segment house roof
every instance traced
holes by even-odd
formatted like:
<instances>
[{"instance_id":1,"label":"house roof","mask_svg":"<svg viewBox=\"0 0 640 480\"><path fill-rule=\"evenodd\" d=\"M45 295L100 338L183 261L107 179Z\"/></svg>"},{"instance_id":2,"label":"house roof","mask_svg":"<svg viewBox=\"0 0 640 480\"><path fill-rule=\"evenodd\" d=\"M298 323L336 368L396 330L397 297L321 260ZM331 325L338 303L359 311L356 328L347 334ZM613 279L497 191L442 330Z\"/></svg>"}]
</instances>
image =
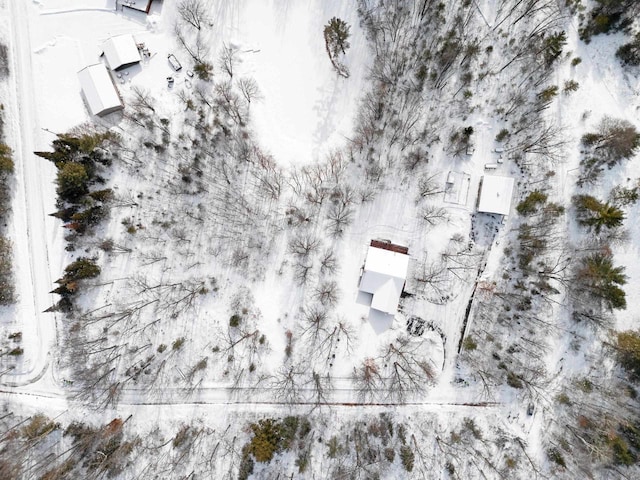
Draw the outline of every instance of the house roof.
<instances>
[{"instance_id":1,"label":"house roof","mask_svg":"<svg viewBox=\"0 0 640 480\"><path fill-rule=\"evenodd\" d=\"M365 271L380 273L389 277L395 277L405 279L408 267L409 255L373 246L368 247L366 261L364 267Z\"/></svg>"},{"instance_id":2,"label":"house roof","mask_svg":"<svg viewBox=\"0 0 640 480\"><path fill-rule=\"evenodd\" d=\"M372 294L371 308L389 314L396 314L398 304L405 282L408 268L409 256L406 254L370 245L367 252L363 275L359 287L361 291Z\"/></svg>"},{"instance_id":3,"label":"house roof","mask_svg":"<svg viewBox=\"0 0 640 480\"><path fill-rule=\"evenodd\" d=\"M78 77L85 97L92 114L99 115L123 108L123 105L116 88L110 75L106 68L103 64L99 63L94 65L88 66L78 72Z\"/></svg>"},{"instance_id":4,"label":"house roof","mask_svg":"<svg viewBox=\"0 0 640 480\"><path fill-rule=\"evenodd\" d=\"M484 175L482 182L478 207L478 211L484 213L491 213L505 215L509 215L511 204L514 185L514 179L509 177L490 175Z\"/></svg>"},{"instance_id":5,"label":"house roof","mask_svg":"<svg viewBox=\"0 0 640 480\"><path fill-rule=\"evenodd\" d=\"M104 42L102 47L107 61L111 69L115 70L124 66L140 62L141 58L137 46L133 37L131 34L124 34L109 38L108 40Z\"/></svg>"}]
</instances>

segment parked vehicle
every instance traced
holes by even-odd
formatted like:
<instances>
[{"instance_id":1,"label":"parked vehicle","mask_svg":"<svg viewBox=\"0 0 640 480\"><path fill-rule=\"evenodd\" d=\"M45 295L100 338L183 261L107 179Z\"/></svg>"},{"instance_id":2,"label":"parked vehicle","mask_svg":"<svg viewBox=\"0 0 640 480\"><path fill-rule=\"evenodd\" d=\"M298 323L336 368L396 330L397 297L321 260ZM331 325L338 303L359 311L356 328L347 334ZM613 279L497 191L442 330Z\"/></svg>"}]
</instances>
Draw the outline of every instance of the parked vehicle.
<instances>
[{"instance_id":1,"label":"parked vehicle","mask_svg":"<svg viewBox=\"0 0 640 480\"><path fill-rule=\"evenodd\" d=\"M169 64L170 64L172 68L176 71L180 71L182 68L182 66L174 54L169 54L168 57Z\"/></svg>"}]
</instances>

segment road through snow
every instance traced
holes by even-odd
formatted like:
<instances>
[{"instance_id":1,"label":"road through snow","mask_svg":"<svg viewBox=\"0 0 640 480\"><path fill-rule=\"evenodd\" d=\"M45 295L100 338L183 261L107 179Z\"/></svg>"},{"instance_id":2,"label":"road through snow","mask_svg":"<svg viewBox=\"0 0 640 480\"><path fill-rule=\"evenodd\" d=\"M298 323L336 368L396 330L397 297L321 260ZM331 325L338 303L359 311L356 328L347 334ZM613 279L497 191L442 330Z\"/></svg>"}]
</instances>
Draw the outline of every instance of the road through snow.
<instances>
[{"instance_id":1,"label":"road through snow","mask_svg":"<svg viewBox=\"0 0 640 480\"><path fill-rule=\"evenodd\" d=\"M55 315L41 313L55 302L53 296L49 292L52 288L48 250L45 205L46 193L52 190L52 178L49 178L50 166L33 154L39 134L36 115L29 28L28 3L21 1L10 1L8 7L10 16L12 63L12 89L15 93L10 100L10 123L15 146L16 176L16 191L13 206L16 282L19 295L16 321L23 333L24 357L18 368L0 377L0 383L9 386L25 385L40 379L47 370L49 364L52 344L56 338Z\"/></svg>"}]
</instances>

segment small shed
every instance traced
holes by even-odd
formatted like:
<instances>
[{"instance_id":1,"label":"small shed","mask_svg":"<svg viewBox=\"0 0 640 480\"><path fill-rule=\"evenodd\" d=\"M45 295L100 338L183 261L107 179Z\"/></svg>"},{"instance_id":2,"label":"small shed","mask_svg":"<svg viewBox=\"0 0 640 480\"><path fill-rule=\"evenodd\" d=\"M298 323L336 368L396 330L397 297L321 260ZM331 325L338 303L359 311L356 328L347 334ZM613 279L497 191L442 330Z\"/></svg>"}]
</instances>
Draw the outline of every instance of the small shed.
<instances>
[{"instance_id":1,"label":"small shed","mask_svg":"<svg viewBox=\"0 0 640 480\"><path fill-rule=\"evenodd\" d=\"M409 262L408 248L387 242L372 240L368 249L359 289L360 291L371 294L371 309L393 317L397 311L398 305L406 280Z\"/></svg>"},{"instance_id":2,"label":"small shed","mask_svg":"<svg viewBox=\"0 0 640 480\"><path fill-rule=\"evenodd\" d=\"M87 103L92 114L102 116L123 109L124 105L114 82L109 72L103 64L100 63L88 66L78 72L78 76L81 86L83 95Z\"/></svg>"},{"instance_id":3,"label":"small shed","mask_svg":"<svg viewBox=\"0 0 640 480\"><path fill-rule=\"evenodd\" d=\"M102 46L104 55L108 64L111 69L116 70L122 69L140 62L141 58L136 42L131 34L124 34L109 38Z\"/></svg>"},{"instance_id":4,"label":"small shed","mask_svg":"<svg viewBox=\"0 0 640 480\"><path fill-rule=\"evenodd\" d=\"M120 4L121 3L123 7L129 8L134 10L141 11L148 14L150 10L153 0L121 0Z\"/></svg>"},{"instance_id":5,"label":"small shed","mask_svg":"<svg viewBox=\"0 0 640 480\"><path fill-rule=\"evenodd\" d=\"M478 206L478 212L503 215L508 215L510 211L513 193L514 183L514 179L511 177L492 175L484 175L481 182Z\"/></svg>"}]
</instances>

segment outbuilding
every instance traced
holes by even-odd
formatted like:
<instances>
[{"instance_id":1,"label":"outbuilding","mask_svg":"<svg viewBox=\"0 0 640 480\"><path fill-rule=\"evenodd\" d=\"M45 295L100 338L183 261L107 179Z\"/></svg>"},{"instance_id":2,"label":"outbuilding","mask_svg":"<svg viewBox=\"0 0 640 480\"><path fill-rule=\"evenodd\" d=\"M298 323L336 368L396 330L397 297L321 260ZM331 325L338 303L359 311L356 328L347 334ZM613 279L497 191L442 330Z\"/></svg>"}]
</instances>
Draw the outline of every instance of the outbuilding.
<instances>
[{"instance_id":1,"label":"outbuilding","mask_svg":"<svg viewBox=\"0 0 640 480\"><path fill-rule=\"evenodd\" d=\"M83 95L92 114L102 116L123 109L124 105L114 82L106 67L101 63L88 66L78 72L78 76L81 86Z\"/></svg>"},{"instance_id":2,"label":"outbuilding","mask_svg":"<svg viewBox=\"0 0 640 480\"><path fill-rule=\"evenodd\" d=\"M125 34L116 36L110 38L102 44L103 53L110 68L114 70L118 70L139 63L141 59L139 51L136 42L131 34Z\"/></svg>"},{"instance_id":3,"label":"outbuilding","mask_svg":"<svg viewBox=\"0 0 640 480\"><path fill-rule=\"evenodd\" d=\"M368 248L362 276L360 281L359 290L371 295L371 301L370 306L374 315L388 317L392 320L397 311L400 298L405 285L409 262L408 248L379 240L372 240Z\"/></svg>"},{"instance_id":4,"label":"outbuilding","mask_svg":"<svg viewBox=\"0 0 640 480\"><path fill-rule=\"evenodd\" d=\"M478 212L482 213L497 214L505 216L510 213L514 184L514 178L495 175L484 175L481 181L480 188L478 206Z\"/></svg>"},{"instance_id":5,"label":"outbuilding","mask_svg":"<svg viewBox=\"0 0 640 480\"><path fill-rule=\"evenodd\" d=\"M134 10L141 11L148 14L150 10L153 0L121 0L120 2L123 7L129 8Z\"/></svg>"}]
</instances>

